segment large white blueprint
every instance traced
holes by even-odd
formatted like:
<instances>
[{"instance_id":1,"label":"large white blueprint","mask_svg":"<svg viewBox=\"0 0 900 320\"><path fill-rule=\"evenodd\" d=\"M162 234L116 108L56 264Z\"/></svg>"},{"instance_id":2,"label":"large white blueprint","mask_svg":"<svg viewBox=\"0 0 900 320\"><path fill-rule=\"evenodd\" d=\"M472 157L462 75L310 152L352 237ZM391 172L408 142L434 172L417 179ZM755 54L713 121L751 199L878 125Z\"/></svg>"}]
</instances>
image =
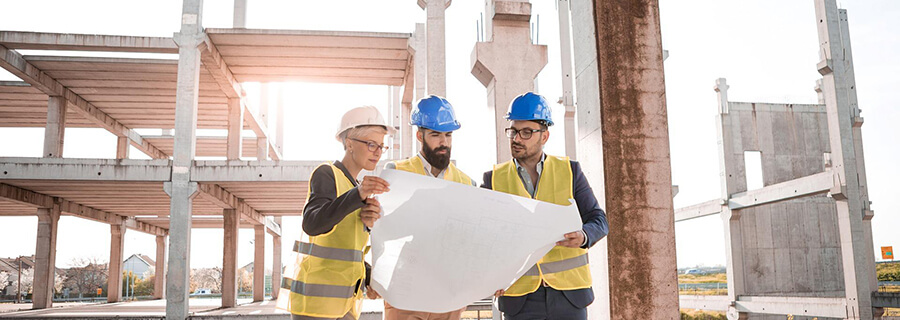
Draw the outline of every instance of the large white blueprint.
<instances>
[{"instance_id":1,"label":"large white blueprint","mask_svg":"<svg viewBox=\"0 0 900 320\"><path fill-rule=\"evenodd\" d=\"M496 290L507 288L529 269L559 241L565 233L581 230L582 223L576 205L562 206L397 170L385 170L380 176L390 183L391 191L378 196L384 212L371 231L373 261L372 286L389 304L400 309L433 312L446 312L459 309L473 302L492 295Z\"/></svg>"}]
</instances>

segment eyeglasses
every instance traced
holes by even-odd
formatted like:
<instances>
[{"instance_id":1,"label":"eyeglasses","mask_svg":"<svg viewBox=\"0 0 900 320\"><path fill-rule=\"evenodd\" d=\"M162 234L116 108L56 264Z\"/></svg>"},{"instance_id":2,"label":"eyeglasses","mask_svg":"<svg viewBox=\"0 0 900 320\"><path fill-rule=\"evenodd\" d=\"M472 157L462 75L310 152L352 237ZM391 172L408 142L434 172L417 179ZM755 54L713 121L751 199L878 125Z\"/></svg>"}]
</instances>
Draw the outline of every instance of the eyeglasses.
<instances>
[{"instance_id":1,"label":"eyeglasses","mask_svg":"<svg viewBox=\"0 0 900 320\"><path fill-rule=\"evenodd\" d=\"M349 139L351 140L366 144L369 151L371 152L375 152L375 151L380 149L382 152L386 152L389 148L389 146L386 146L382 144L380 145L372 141L366 141L358 139L352 138Z\"/></svg>"},{"instance_id":2,"label":"eyeglasses","mask_svg":"<svg viewBox=\"0 0 900 320\"><path fill-rule=\"evenodd\" d=\"M506 128L505 130L506 136L510 139L514 139L516 135L519 135L523 140L527 140L531 138L534 133L546 131L545 129L531 129L527 128L519 130L514 128Z\"/></svg>"}]
</instances>

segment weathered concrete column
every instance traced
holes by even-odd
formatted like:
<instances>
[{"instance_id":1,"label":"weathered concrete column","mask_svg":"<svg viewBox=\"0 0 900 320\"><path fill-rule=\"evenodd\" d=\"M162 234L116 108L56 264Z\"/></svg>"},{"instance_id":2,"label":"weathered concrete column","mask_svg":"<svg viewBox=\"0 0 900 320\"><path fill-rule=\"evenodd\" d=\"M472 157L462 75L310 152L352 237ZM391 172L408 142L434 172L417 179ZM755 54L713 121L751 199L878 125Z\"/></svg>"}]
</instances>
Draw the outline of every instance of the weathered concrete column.
<instances>
[{"instance_id":1,"label":"weathered concrete column","mask_svg":"<svg viewBox=\"0 0 900 320\"><path fill-rule=\"evenodd\" d=\"M560 57L562 78L562 95L559 100L565 109L564 123L566 156L575 159L577 154L576 143L575 104L573 92L573 83L572 46L570 36L570 7L569 0L558 0L559 31L560 35Z\"/></svg>"},{"instance_id":2,"label":"weathered concrete column","mask_svg":"<svg viewBox=\"0 0 900 320\"><path fill-rule=\"evenodd\" d=\"M243 108L240 98L228 98L228 130L227 135L226 158L228 160L239 160L242 153L242 139L241 135L243 128Z\"/></svg>"},{"instance_id":3,"label":"weathered concrete column","mask_svg":"<svg viewBox=\"0 0 900 320\"><path fill-rule=\"evenodd\" d=\"M116 159L128 159L130 152L130 142L128 137L117 137Z\"/></svg>"},{"instance_id":4,"label":"weathered concrete column","mask_svg":"<svg viewBox=\"0 0 900 320\"><path fill-rule=\"evenodd\" d=\"M445 38L445 11L451 4L451 0L418 0L419 6L426 11L427 18L426 22L427 72L427 92L430 94L446 97L446 61Z\"/></svg>"},{"instance_id":5,"label":"weathered concrete column","mask_svg":"<svg viewBox=\"0 0 900 320\"><path fill-rule=\"evenodd\" d=\"M491 0L487 2L486 27L489 42L480 42L476 44L472 54L472 73L487 89L488 106L495 112L496 159L498 163L511 159L508 140L503 131L508 125L504 118L510 103L516 96L534 90L534 80L547 62L547 46L531 44L529 20L531 15L531 4L526 0Z\"/></svg>"},{"instance_id":6,"label":"weathered concrete column","mask_svg":"<svg viewBox=\"0 0 900 320\"><path fill-rule=\"evenodd\" d=\"M256 225L254 228L255 235L254 244L253 281L252 287L253 293L253 301L255 302L264 300L265 294L264 288L265 266L265 236L266 234L264 225Z\"/></svg>"},{"instance_id":7,"label":"weathered concrete column","mask_svg":"<svg viewBox=\"0 0 900 320\"><path fill-rule=\"evenodd\" d=\"M276 120L275 141L275 146L278 153L283 155L284 137L284 91L282 86L279 86L276 90L277 99L276 100L276 108L277 116Z\"/></svg>"},{"instance_id":8,"label":"weathered concrete column","mask_svg":"<svg viewBox=\"0 0 900 320\"><path fill-rule=\"evenodd\" d=\"M156 299L161 299L165 297L166 251L166 240L167 236L156 236L156 254L155 269L154 288L153 297Z\"/></svg>"},{"instance_id":9,"label":"weathered concrete column","mask_svg":"<svg viewBox=\"0 0 900 320\"><path fill-rule=\"evenodd\" d=\"M43 157L54 158L61 158L63 154L65 126L66 118L66 101L64 97L58 96L50 96L48 100L48 107L47 120L45 129L44 140Z\"/></svg>"},{"instance_id":10,"label":"weathered concrete column","mask_svg":"<svg viewBox=\"0 0 900 320\"><path fill-rule=\"evenodd\" d=\"M875 289L873 279L875 272L873 246L871 235L871 220L873 213L869 210L865 184L864 170L860 170L863 159L861 158L862 146L856 146L857 137L861 142L861 134L854 136L854 127L861 126L862 120L857 109L855 78L852 66L852 57L845 11L840 13L835 0L815 0L816 16L820 46L820 61L817 66L819 73L823 76L822 87L827 113L832 166L835 184L830 193L836 204L844 275L845 293L849 314L847 319L871 319L873 315L871 294Z\"/></svg>"},{"instance_id":11,"label":"weathered concrete column","mask_svg":"<svg viewBox=\"0 0 900 320\"><path fill-rule=\"evenodd\" d=\"M584 40L597 51L595 59L576 55L576 65L596 65L596 75L579 75L578 79L593 83L597 87L579 88L578 114L592 114L584 119L579 118L580 157L583 167L596 169L602 166L595 155L602 154L605 183L605 199L610 228L608 251L616 253L608 256L610 319L679 319L673 206L664 77L658 4L656 0L635 0L625 1L595 0L587 12L599 14L591 19L575 19L574 30L595 28L595 35L583 39L576 36L575 43ZM599 91L599 98L591 105L582 105L581 90ZM602 130L595 124L600 121Z\"/></svg>"},{"instance_id":12,"label":"weathered concrete column","mask_svg":"<svg viewBox=\"0 0 900 320\"><path fill-rule=\"evenodd\" d=\"M55 271L56 245L58 226L58 221L60 217L60 211L56 204L53 208L37 208L38 223L33 284L33 309L42 309L52 307L52 300L54 289Z\"/></svg>"},{"instance_id":13,"label":"weathered concrete column","mask_svg":"<svg viewBox=\"0 0 900 320\"><path fill-rule=\"evenodd\" d=\"M725 78L716 79L714 90L717 92L718 112L716 117L718 153L719 157L720 195L722 202L726 204L732 194L747 190L744 171L738 169L744 162L734 158L736 153L742 154L744 150L731 150L726 147L741 144L731 141L735 138L732 132L733 124L728 116L729 110L727 92L729 87ZM744 277L743 243L742 230L740 222L740 211L733 211L727 205L722 205L721 217L724 225L724 233L726 260L726 273L728 281L728 296L730 301L737 301L738 297L746 293ZM745 319L750 315L746 313L740 313L731 305L727 312L727 316L730 320Z\"/></svg>"},{"instance_id":14,"label":"weathered concrete column","mask_svg":"<svg viewBox=\"0 0 900 320\"><path fill-rule=\"evenodd\" d=\"M427 70L427 51L425 25L417 22L412 39L410 39L410 45L415 51L414 61L411 72L414 76L415 95L413 103L401 103L401 131L400 129L402 147L401 158L410 157L416 154L418 149L418 141L415 137L415 128L409 124L410 114L414 104L426 96Z\"/></svg>"},{"instance_id":15,"label":"weathered concrete column","mask_svg":"<svg viewBox=\"0 0 900 320\"><path fill-rule=\"evenodd\" d=\"M282 236L273 235L273 253L272 286L272 299L277 299L281 282L282 276ZM282 217L275 217L275 222L280 228L282 225Z\"/></svg>"},{"instance_id":16,"label":"weathered concrete column","mask_svg":"<svg viewBox=\"0 0 900 320\"><path fill-rule=\"evenodd\" d=\"M107 302L111 303L121 301L122 297L123 265L124 259L123 255L124 243L124 237L126 230L124 222L116 224L110 224L111 233L109 261L108 268L107 295Z\"/></svg>"},{"instance_id":17,"label":"weathered concrete column","mask_svg":"<svg viewBox=\"0 0 900 320\"><path fill-rule=\"evenodd\" d=\"M223 209L224 226L223 260L222 275L222 307L233 307L236 305L238 285L237 278L237 262L240 215L237 209Z\"/></svg>"},{"instance_id":18,"label":"weathered concrete column","mask_svg":"<svg viewBox=\"0 0 900 320\"><path fill-rule=\"evenodd\" d=\"M175 128L172 180L164 184L164 189L170 197L170 219L168 261L166 276L166 320L185 320L189 313L189 300L190 246L192 202L198 191L196 182L191 181L190 172L195 154L198 105L200 58L200 46L205 44L201 24L202 12L202 0L184 0L181 30L173 36L179 48L179 56L176 93Z\"/></svg>"}]
</instances>

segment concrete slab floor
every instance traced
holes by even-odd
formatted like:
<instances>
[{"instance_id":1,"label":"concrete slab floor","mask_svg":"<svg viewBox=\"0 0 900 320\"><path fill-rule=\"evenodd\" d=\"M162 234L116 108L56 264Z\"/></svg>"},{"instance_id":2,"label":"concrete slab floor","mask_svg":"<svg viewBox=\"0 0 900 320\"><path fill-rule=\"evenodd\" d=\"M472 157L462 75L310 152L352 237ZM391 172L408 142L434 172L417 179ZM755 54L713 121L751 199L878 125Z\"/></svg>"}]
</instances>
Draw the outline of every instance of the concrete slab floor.
<instances>
[{"instance_id":1,"label":"concrete slab floor","mask_svg":"<svg viewBox=\"0 0 900 320\"><path fill-rule=\"evenodd\" d=\"M31 308L31 304L0 304L0 319L104 319L108 318L123 319L165 319L165 300L148 300L142 301L111 303L55 303L53 308L38 310L26 310ZM192 298L190 302L190 319L213 319L243 317L250 317L254 319L289 319L287 312L276 309L274 300L267 300L253 303L251 299L238 299L238 305L231 308L221 308L221 299L204 299ZM364 300L363 307L364 318L380 319L383 311L383 300Z\"/></svg>"}]
</instances>

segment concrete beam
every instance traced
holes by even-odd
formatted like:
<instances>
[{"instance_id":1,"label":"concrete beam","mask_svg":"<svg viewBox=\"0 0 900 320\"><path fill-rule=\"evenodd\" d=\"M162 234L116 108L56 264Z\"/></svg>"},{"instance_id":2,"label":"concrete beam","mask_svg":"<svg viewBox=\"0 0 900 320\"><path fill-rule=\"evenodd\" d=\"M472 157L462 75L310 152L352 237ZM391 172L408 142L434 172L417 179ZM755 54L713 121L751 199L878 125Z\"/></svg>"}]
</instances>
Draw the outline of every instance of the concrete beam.
<instances>
[{"instance_id":1,"label":"concrete beam","mask_svg":"<svg viewBox=\"0 0 900 320\"><path fill-rule=\"evenodd\" d=\"M107 295L107 302L111 303L120 301L122 297L122 290L124 251L124 237L126 230L124 223L110 225L111 232L110 251L108 268Z\"/></svg>"},{"instance_id":2,"label":"concrete beam","mask_svg":"<svg viewBox=\"0 0 900 320\"><path fill-rule=\"evenodd\" d=\"M171 176L170 160L145 160L89 159L35 158L0 158L0 181L8 179L35 180L75 180L98 181L168 181Z\"/></svg>"},{"instance_id":3,"label":"concrete beam","mask_svg":"<svg viewBox=\"0 0 900 320\"><path fill-rule=\"evenodd\" d=\"M178 49L172 38L165 37L124 36L108 35L74 34L10 31L0 31L0 45L13 49L94 51L119 52L171 53L177 53Z\"/></svg>"},{"instance_id":4,"label":"concrete beam","mask_svg":"<svg viewBox=\"0 0 900 320\"><path fill-rule=\"evenodd\" d=\"M244 95L242 86L239 82L235 80L234 76L227 64L223 60L221 55L207 35L204 35L204 44L201 48L201 61L203 66L210 74L228 98L240 98Z\"/></svg>"},{"instance_id":5,"label":"concrete beam","mask_svg":"<svg viewBox=\"0 0 900 320\"><path fill-rule=\"evenodd\" d=\"M126 221L126 227L138 231L158 236L167 234L167 230L123 216L107 212L64 199L51 196L10 185L0 183L0 198L20 204L40 208L51 208L58 207L61 212L71 214L78 217L109 224L120 224Z\"/></svg>"},{"instance_id":6,"label":"concrete beam","mask_svg":"<svg viewBox=\"0 0 900 320\"><path fill-rule=\"evenodd\" d=\"M237 300L237 292L238 288L237 277L237 266L238 244L240 217L237 209L223 209L224 227L223 259L222 286L222 307L235 307Z\"/></svg>"},{"instance_id":7,"label":"concrete beam","mask_svg":"<svg viewBox=\"0 0 900 320\"><path fill-rule=\"evenodd\" d=\"M812 195L825 193L831 190L835 184L834 177L834 173L830 171L824 172L764 187L759 189L733 194L728 202L728 207L733 210L745 208Z\"/></svg>"},{"instance_id":8,"label":"concrete beam","mask_svg":"<svg viewBox=\"0 0 900 320\"><path fill-rule=\"evenodd\" d=\"M675 233L665 89L658 0L593 0L593 11L596 15L591 23L597 28L591 43L596 47L599 87L602 104L591 111L600 113L602 143L589 148L582 160L584 168L604 168L606 202L610 231L608 239L609 261L610 319L675 319L679 318L677 275L675 267ZM602 162L588 158L588 154L600 154L595 149L602 148ZM493 27L496 42L497 29L501 26L496 23ZM575 25L574 29L589 26Z\"/></svg>"},{"instance_id":9,"label":"concrete beam","mask_svg":"<svg viewBox=\"0 0 900 320\"><path fill-rule=\"evenodd\" d=\"M195 165L191 169L191 176L193 181L204 182L217 182L228 181L232 182L253 181L283 181L287 182L306 181L314 170L323 162L319 161L195 161Z\"/></svg>"},{"instance_id":10,"label":"concrete beam","mask_svg":"<svg viewBox=\"0 0 900 320\"><path fill-rule=\"evenodd\" d=\"M130 146L129 141L127 137L117 137L116 159L128 159L130 154Z\"/></svg>"},{"instance_id":11,"label":"concrete beam","mask_svg":"<svg viewBox=\"0 0 900 320\"><path fill-rule=\"evenodd\" d=\"M797 297L779 297L757 296L741 296L738 301L734 302L734 308L739 312L744 312L754 314L762 314L783 315L790 314L794 316L803 316L833 318L845 319L850 318L848 311L848 305L846 299L842 298Z\"/></svg>"},{"instance_id":12,"label":"concrete beam","mask_svg":"<svg viewBox=\"0 0 900 320\"><path fill-rule=\"evenodd\" d=\"M265 238L266 234L265 226L261 225L254 226L254 260L252 292L253 292L253 301L256 302L263 301L265 297L264 287L265 281L264 282L265 270Z\"/></svg>"},{"instance_id":13,"label":"concrete beam","mask_svg":"<svg viewBox=\"0 0 900 320\"><path fill-rule=\"evenodd\" d=\"M882 308L900 308L900 292L872 292L872 301L873 307Z\"/></svg>"},{"instance_id":14,"label":"concrete beam","mask_svg":"<svg viewBox=\"0 0 900 320\"><path fill-rule=\"evenodd\" d=\"M257 146L259 155L264 155L268 151L268 156L275 160L280 160L282 155L278 151L274 139L269 139L266 117L262 115L258 115L252 112L251 108L246 105L248 101L242 99L244 113L243 117L251 129L259 139Z\"/></svg>"},{"instance_id":15,"label":"concrete beam","mask_svg":"<svg viewBox=\"0 0 900 320\"><path fill-rule=\"evenodd\" d=\"M261 214L253 208L248 205L241 199L235 196L223 188L216 184L200 183L198 186L199 196L225 209L237 209L241 215L245 220L249 221L255 225L266 225L266 220L265 216Z\"/></svg>"},{"instance_id":16,"label":"concrete beam","mask_svg":"<svg viewBox=\"0 0 900 320\"><path fill-rule=\"evenodd\" d=\"M722 210L723 202L722 200L716 199L686 207L675 209L675 222L685 221L692 219L711 215L720 214Z\"/></svg>"},{"instance_id":17,"label":"concrete beam","mask_svg":"<svg viewBox=\"0 0 900 320\"><path fill-rule=\"evenodd\" d=\"M679 307L682 309L691 309L713 311L719 311L726 312L731 304L731 300L727 296L711 295L679 295Z\"/></svg>"},{"instance_id":18,"label":"concrete beam","mask_svg":"<svg viewBox=\"0 0 900 320\"><path fill-rule=\"evenodd\" d=\"M148 142L143 140L140 134L111 117L92 104L27 61L17 52L10 50L4 46L0 45L0 66L44 93L50 96L62 97L80 115L117 136L129 138L135 147L155 159L165 159L169 156Z\"/></svg>"},{"instance_id":19,"label":"concrete beam","mask_svg":"<svg viewBox=\"0 0 900 320\"><path fill-rule=\"evenodd\" d=\"M47 120L44 134L43 157L56 158L62 158L63 156L66 115L66 102L64 98L59 96L49 96L47 112Z\"/></svg>"},{"instance_id":20,"label":"concrete beam","mask_svg":"<svg viewBox=\"0 0 900 320\"><path fill-rule=\"evenodd\" d=\"M52 302L56 269L55 265L58 222L60 215L60 210L58 206L54 206L51 208L40 208L37 210L38 220L38 225L35 258L33 289L33 309L43 309L52 307Z\"/></svg>"}]
</instances>

